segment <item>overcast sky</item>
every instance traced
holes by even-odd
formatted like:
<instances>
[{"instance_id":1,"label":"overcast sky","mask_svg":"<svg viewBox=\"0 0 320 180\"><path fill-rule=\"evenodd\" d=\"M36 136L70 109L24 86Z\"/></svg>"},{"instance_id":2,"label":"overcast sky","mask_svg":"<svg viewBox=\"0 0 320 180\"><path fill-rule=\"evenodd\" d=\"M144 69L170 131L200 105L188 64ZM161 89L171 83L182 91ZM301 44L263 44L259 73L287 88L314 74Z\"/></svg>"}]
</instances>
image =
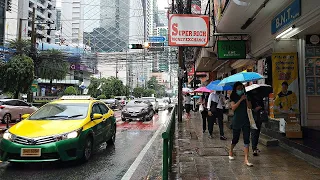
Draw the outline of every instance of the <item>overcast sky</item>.
<instances>
[{"instance_id":1,"label":"overcast sky","mask_svg":"<svg viewBox=\"0 0 320 180\"><path fill-rule=\"evenodd\" d=\"M168 0L158 0L157 3L158 1L158 6L160 10L162 10L166 7L168 6ZM60 7L61 7L61 1L63 0L57 0L57 5L55 6Z\"/></svg>"}]
</instances>

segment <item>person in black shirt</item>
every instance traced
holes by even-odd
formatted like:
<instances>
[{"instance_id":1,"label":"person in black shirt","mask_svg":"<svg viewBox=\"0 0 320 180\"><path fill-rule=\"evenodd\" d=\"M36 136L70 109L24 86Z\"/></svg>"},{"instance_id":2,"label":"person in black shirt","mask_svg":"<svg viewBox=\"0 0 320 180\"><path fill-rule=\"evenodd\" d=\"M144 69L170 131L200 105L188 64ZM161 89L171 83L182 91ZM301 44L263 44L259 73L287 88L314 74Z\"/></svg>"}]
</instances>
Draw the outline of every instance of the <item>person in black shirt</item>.
<instances>
[{"instance_id":1,"label":"person in black shirt","mask_svg":"<svg viewBox=\"0 0 320 180\"><path fill-rule=\"evenodd\" d=\"M253 114L255 121L256 125L258 129L251 129L251 137L253 154L254 156L258 156L258 154L260 151L257 147L259 139L262 123L261 117L260 115L263 110L264 112L264 106L263 97L260 97L258 93L258 92L253 91L252 93L253 95L251 100L252 106Z\"/></svg>"}]
</instances>

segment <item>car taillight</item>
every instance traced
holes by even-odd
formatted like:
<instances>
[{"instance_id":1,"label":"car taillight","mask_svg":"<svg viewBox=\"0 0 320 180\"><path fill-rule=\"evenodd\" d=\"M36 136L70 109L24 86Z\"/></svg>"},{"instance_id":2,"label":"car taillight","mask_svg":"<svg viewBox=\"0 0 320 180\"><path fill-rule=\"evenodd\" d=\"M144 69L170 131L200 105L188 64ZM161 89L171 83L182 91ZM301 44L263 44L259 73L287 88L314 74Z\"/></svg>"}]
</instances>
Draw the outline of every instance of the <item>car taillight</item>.
<instances>
[{"instance_id":1,"label":"car taillight","mask_svg":"<svg viewBox=\"0 0 320 180\"><path fill-rule=\"evenodd\" d=\"M0 109L4 109L5 107L4 106L0 106Z\"/></svg>"}]
</instances>

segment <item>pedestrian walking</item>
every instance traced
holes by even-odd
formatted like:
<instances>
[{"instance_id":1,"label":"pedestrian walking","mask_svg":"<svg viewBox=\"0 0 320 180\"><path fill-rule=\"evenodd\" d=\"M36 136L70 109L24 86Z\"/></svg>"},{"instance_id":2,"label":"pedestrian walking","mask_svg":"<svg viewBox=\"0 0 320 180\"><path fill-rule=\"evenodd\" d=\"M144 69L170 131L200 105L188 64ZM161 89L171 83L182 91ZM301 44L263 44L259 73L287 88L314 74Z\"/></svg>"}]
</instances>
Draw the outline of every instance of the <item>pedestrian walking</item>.
<instances>
[{"instance_id":1,"label":"pedestrian walking","mask_svg":"<svg viewBox=\"0 0 320 180\"><path fill-rule=\"evenodd\" d=\"M224 135L223 113L223 108L225 100L223 95L222 95L220 91L216 91L216 92L211 93L208 99L207 108L209 109L208 114L208 123L209 137L212 138L212 136L214 123L218 118L218 122L220 134L220 138L221 140L225 140L227 139Z\"/></svg>"},{"instance_id":2,"label":"pedestrian walking","mask_svg":"<svg viewBox=\"0 0 320 180\"><path fill-rule=\"evenodd\" d=\"M229 158L230 160L234 160L234 155L233 150L239 140L241 131L242 131L243 135L244 147L244 154L245 152L244 163L249 167L253 166L253 164L249 162L248 158L249 156L250 134L250 125L249 118L247 112L247 108L251 109L252 107L250 100L250 98L246 96L244 85L240 82L236 82L233 87L233 90L230 97L231 101L231 107L234 112L232 123L233 137L229 153Z\"/></svg>"},{"instance_id":3,"label":"pedestrian walking","mask_svg":"<svg viewBox=\"0 0 320 180\"><path fill-rule=\"evenodd\" d=\"M262 123L261 115L264 111L264 106L263 97L259 96L258 92L252 92L253 94L252 100L251 100L253 112L253 114L255 121L256 125L258 129L251 129L251 136L253 155L258 157L260 150L257 148L260 134Z\"/></svg>"},{"instance_id":4,"label":"pedestrian walking","mask_svg":"<svg viewBox=\"0 0 320 180\"><path fill-rule=\"evenodd\" d=\"M203 132L204 134L207 129L207 123L208 111L207 107L208 97L209 95L207 93L203 93L199 100L198 104L200 105L198 106L202 106L202 109L200 113L201 113L203 126Z\"/></svg>"},{"instance_id":5,"label":"pedestrian walking","mask_svg":"<svg viewBox=\"0 0 320 180\"><path fill-rule=\"evenodd\" d=\"M190 113L192 103L191 102L191 97L189 93L187 93L184 99L184 101L186 112L186 118L189 119L190 119L191 116Z\"/></svg>"}]
</instances>

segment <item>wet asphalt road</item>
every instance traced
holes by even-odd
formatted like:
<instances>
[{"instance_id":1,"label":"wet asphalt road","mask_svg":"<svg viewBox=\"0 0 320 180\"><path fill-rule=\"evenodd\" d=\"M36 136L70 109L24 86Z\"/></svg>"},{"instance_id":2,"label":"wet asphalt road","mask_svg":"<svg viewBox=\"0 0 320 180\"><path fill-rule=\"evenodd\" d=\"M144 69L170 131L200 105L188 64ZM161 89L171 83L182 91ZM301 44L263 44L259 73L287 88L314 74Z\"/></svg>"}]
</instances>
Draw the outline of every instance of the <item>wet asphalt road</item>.
<instances>
[{"instance_id":1,"label":"wet asphalt road","mask_svg":"<svg viewBox=\"0 0 320 180\"><path fill-rule=\"evenodd\" d=\"M152 121L146 123L136 122L122 122L121 120L117 122L117 136L115 145L110 147L103 144L95 150L96 151L88 163L70 162L40 163L17 165L13 165L6 162L0 164L0 180L17 180L21 179L26 180L63 180L75 180L90 179L113 180L117 180L122 178L141 151L149 141L158 128L167 121L167 112L160 112L158 116L157 114Z\"/></svg>"}]
</instances>

